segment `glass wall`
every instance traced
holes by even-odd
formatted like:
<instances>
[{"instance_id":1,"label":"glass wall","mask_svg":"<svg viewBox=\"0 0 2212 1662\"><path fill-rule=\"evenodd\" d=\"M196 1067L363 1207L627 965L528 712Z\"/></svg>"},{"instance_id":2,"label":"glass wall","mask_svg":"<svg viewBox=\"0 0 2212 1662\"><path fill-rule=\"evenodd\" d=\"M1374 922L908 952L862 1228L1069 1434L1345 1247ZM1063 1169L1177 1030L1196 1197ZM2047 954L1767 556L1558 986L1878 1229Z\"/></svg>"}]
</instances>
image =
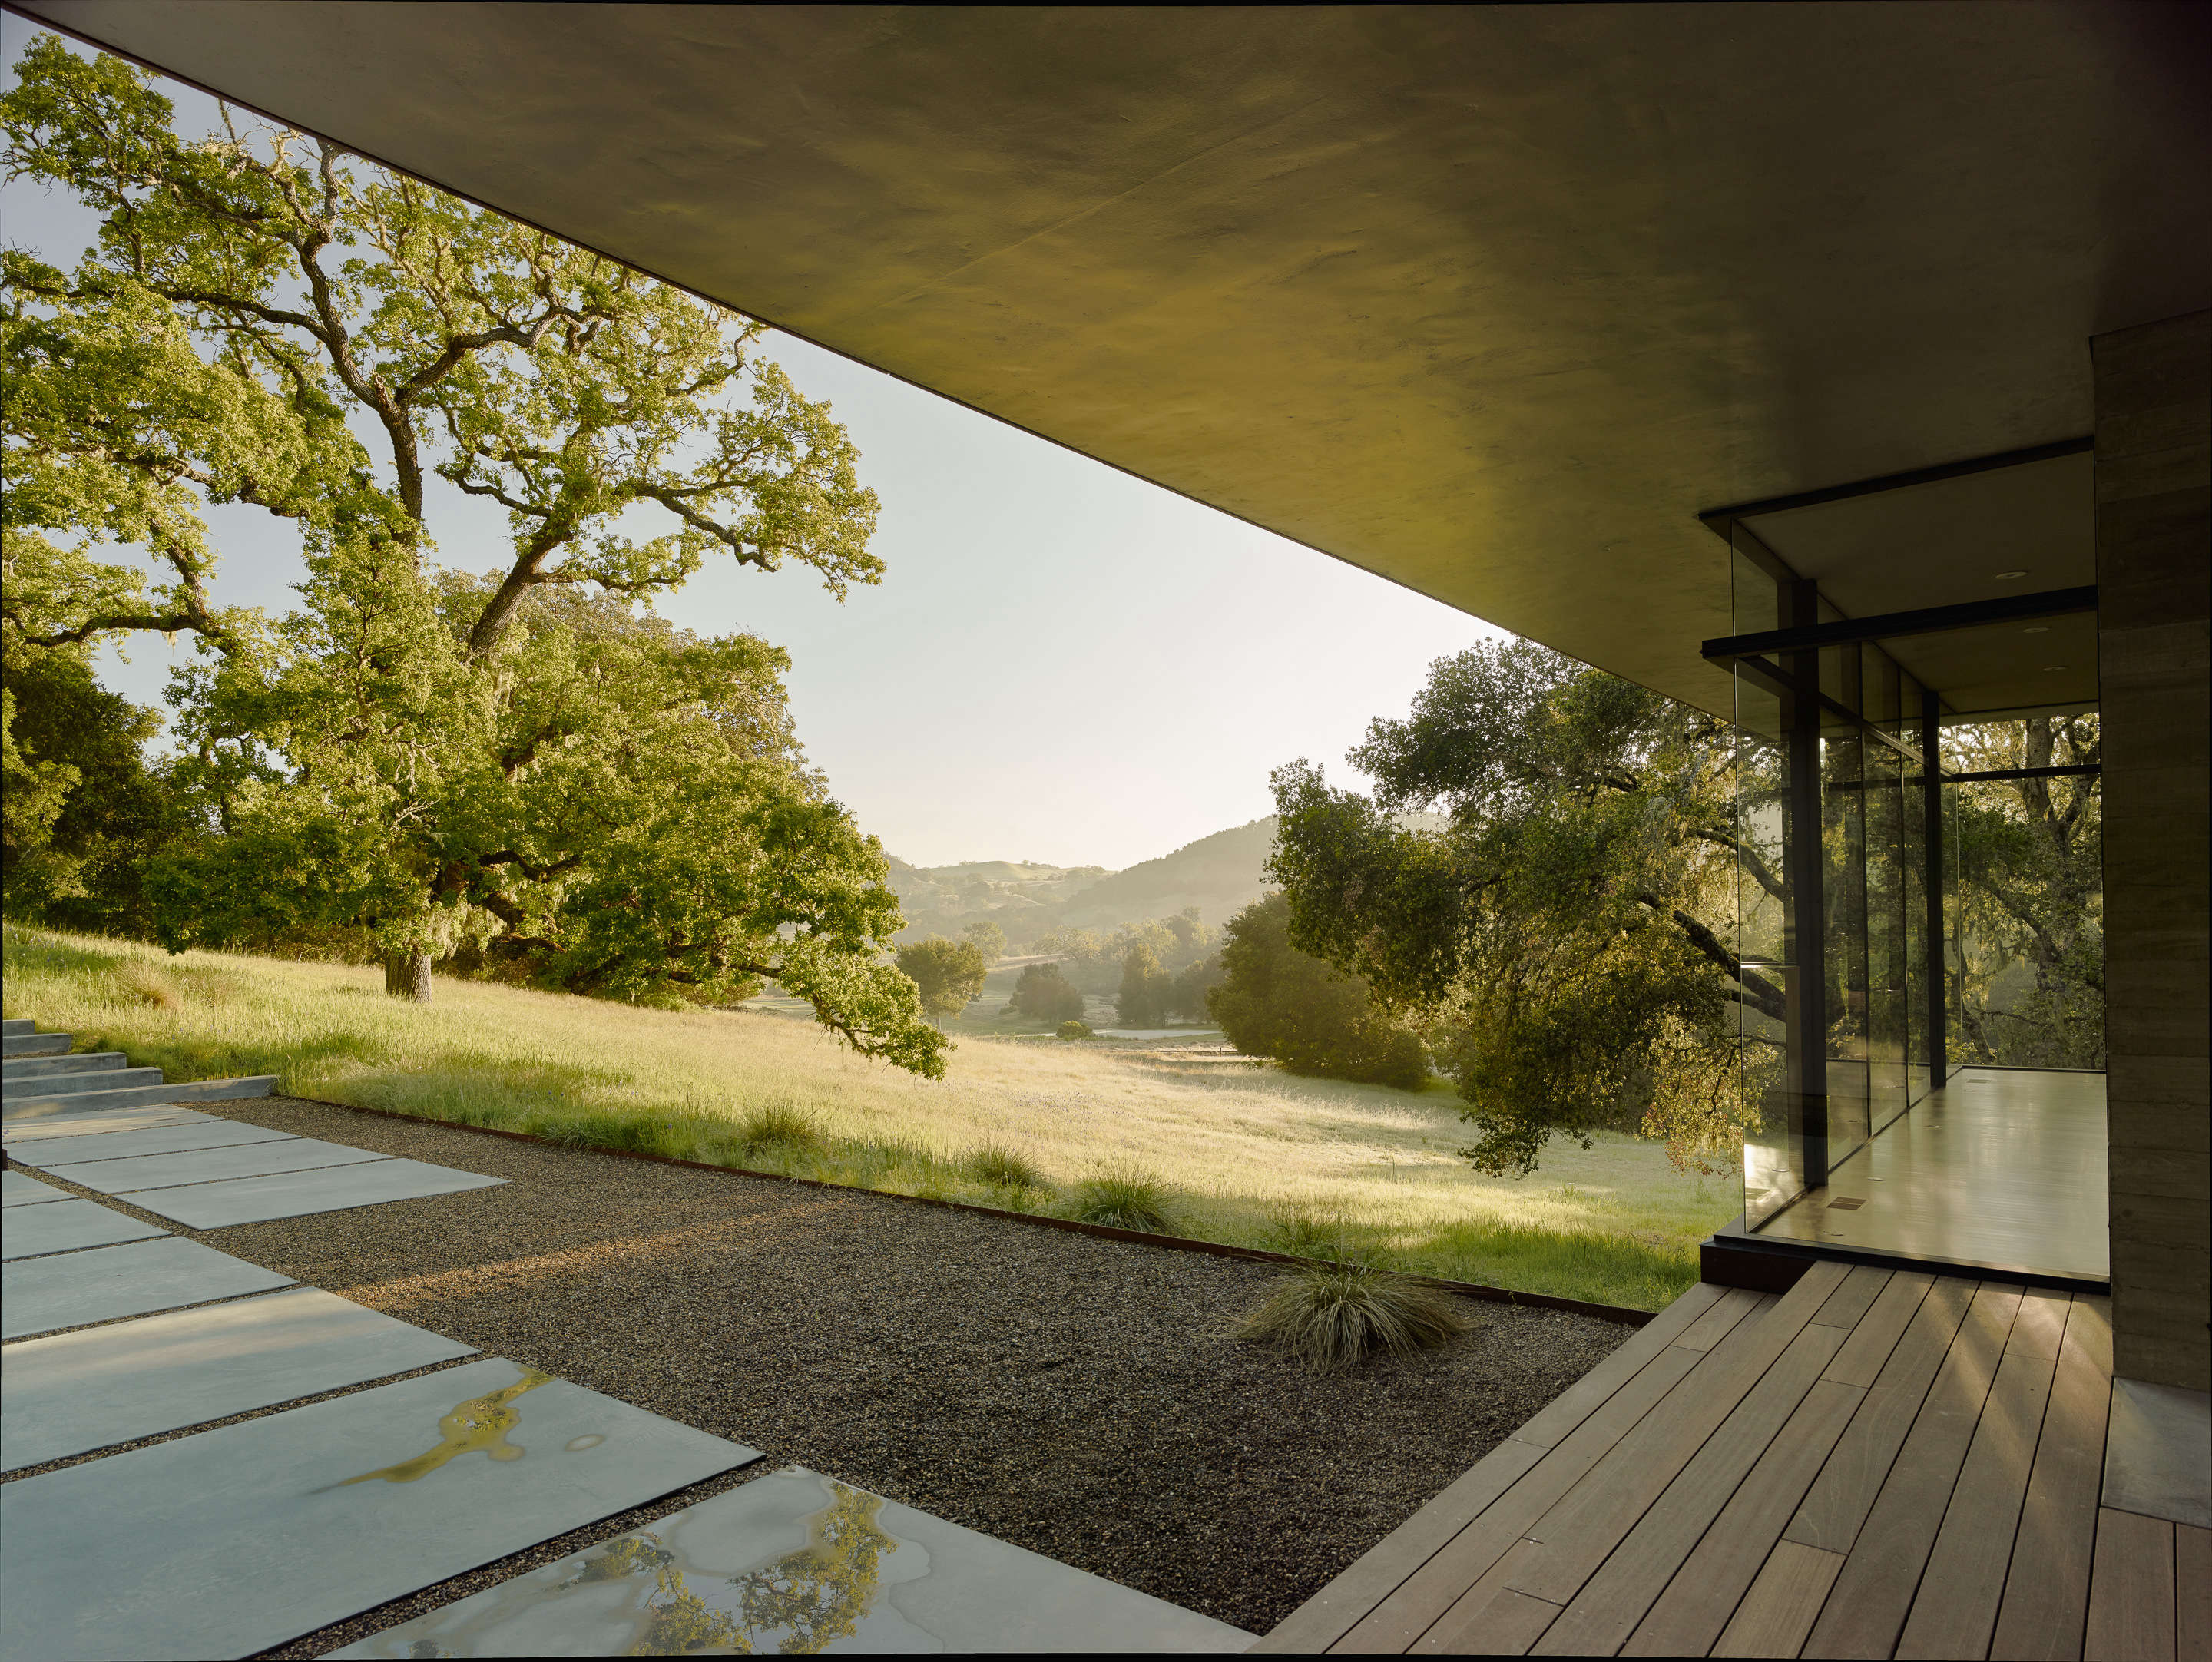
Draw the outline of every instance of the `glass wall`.
<instances>
[{"instance_id":1,"label":"glass wall","mask_svg":"<svg viewBox=\"0 0 2212 1662\"><path fill-rule=\"evenodd\" d=\"M1739 1015L1746 1107L1745 1205L1753 1228L1827 1177L1929 1089L1936 1071L1930 1041L1922 688L1877 646L1855 645L1737 661L1738 955L1781 992L1772 1010L1747 1000ZM1746 634L1833 621L1813 585L1776 572L1765 551L1738 548L1732 560L1732 632Z\"/></svg>"}]
</instances>

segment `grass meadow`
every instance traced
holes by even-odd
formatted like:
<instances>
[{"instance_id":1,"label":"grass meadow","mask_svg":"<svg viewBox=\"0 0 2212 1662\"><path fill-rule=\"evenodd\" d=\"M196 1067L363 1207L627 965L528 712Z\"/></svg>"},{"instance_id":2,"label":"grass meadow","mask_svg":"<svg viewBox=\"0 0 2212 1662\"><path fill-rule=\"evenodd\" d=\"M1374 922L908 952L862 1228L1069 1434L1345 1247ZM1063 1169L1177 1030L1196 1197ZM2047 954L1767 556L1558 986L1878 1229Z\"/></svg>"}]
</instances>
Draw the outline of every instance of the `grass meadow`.
<instances>
[{"instance_id":1,"label":"grass meadow","mask_svg":"<svg viewBox=\"0 0 2212 1662\"><path fill-rule=\"evenodd\" d=\"M286 1093L441 1120L532 1132L575 1145L649 1152L905 1193L1062 1216L1080 1215L1088 1195L1146 1190L1173 1233L1646 1309L1658 1309L1697 1278L1697 1242L1741 1208L1733 1180L1674 1173L1659 1145L1607 1133L1589 1151L1557 1143L1535 1174L1517 1181L1479 1176L1453 1152L1468 1138L1452 1096L1292 1077L1269 1067L1112 1046L969 1037L957 1045L945 1082L928 1082L851 1055L811 1023L769 1011L662 1011L442 978L428 1008L387 998L375 968L195 952L173 957L150 946L9 925L4 940L5 1014L76 1033L79 1049L118 1049L174 1079L273 1072Z\"/></svg>"}]
</instances>

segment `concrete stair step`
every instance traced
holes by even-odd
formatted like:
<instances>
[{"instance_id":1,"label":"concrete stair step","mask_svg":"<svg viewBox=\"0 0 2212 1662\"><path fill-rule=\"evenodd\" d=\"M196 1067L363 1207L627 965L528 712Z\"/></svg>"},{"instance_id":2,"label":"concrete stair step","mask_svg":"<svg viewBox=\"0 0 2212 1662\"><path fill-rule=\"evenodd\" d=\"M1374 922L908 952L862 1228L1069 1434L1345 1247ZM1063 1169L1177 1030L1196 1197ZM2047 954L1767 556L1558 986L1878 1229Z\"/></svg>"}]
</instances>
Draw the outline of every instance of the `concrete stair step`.
<instances>
[{"instance_id":1,"label":"concrete stair step","mask_svg":"<svg viewBox=\"0 0 2212 1662\"><path fill-rule=\"evenodd\" d=\"M53 1075L109 1071L127 1068L127 1054L120 1052L106 1052L0 1059L0 1083L50 1077Z\"/></svg>"},{"instance_id":2,"label":"concrete stair step","mask_svg":"<svg viewBox=\"0 0 2212 1662\"><path fill-rule=\"evenodd\" d=\"M72 1036L67 1034L41 1034L29 1032L9 1034L0 1037L0 1056L11 1057L60 1054L68 1053Z\"/></svg>"},{"instance_id":3,"label":"concrete stair step","mask_svg":"<svg viewBox=\"0 0 2212 1662\"><path fill-rule=\"evenodd\" d=\"M76 1094L8 1098L0 1113L8 1122L167 1103L187 1104L265 1096L272 1092L276 1076L257 1076L144 1086Z\"/></svg>"},{"instance_id":4,"label":"concrete stair step","mask_svg":"<svg viewBox=\"0 0 2212 1662\"><path fill-rule=\"evenodd\" d=\"M0 1019L0 1036L14 1036L35 1033L35 1021L22 1018Z\"/></svg>"},{"instance_id":5,"label":"concrete stair step","mask_svg":"<svg viewBox=\"0 0 2212 1662\"><path fill-rule=\"evenodd\" d=\"M9 1080L0 1083L0 1103L11 1103L27 1097L72 1095L161 1085L164 1080L162 1070L152 1066L90 1071L64 1071L24 1080Z\"/></svg>"}]
</instances>

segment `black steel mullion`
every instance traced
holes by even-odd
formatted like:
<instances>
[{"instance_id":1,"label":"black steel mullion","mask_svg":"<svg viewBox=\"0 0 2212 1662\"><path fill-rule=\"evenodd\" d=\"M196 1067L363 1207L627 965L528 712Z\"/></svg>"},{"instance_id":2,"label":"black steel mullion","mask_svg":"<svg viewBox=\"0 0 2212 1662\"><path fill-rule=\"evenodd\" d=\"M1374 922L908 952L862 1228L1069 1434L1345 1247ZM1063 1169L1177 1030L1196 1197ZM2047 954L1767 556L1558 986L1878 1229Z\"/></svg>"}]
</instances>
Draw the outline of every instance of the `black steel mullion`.
<instances>
[{"instance_id":1,"label":"black steel mullion","mask_svg":"<svg viewBox=\"0 0 2212 1662\"><path fill-rule=\"evenodd\" d=\"M1767 652L1785 653L1978 628L1994 624L2094 612L2097 609L2097 589L2092 585L1855 618L1755 632L1705 640L1700 651L1708 662L1725 663L1744 656Z\"/></svg>"},{"instance_id":2,"label":"black steel mullion","mask_svg":"<svg viewBox=\"0 0 2212 1662\"><path fill-rule=\"evenodd\" d=\"M1803 1162L1802 1180L1808 1190L1826 1186L1828 1174L1828 1125L1826 1078L1826 939L1820 779L1820 700L1806 693L1820 685L1818 653L1795 654L1786 667L1795 691L1786 702L1789 818L1786 851L1794 937L1790 955L1795 967L1786 993L1785 1081L1798 1125ZM1782 597L1796 623L1817 615L1817 588L1802 579L1784 587Z\"/></svg>"}]
</instances>

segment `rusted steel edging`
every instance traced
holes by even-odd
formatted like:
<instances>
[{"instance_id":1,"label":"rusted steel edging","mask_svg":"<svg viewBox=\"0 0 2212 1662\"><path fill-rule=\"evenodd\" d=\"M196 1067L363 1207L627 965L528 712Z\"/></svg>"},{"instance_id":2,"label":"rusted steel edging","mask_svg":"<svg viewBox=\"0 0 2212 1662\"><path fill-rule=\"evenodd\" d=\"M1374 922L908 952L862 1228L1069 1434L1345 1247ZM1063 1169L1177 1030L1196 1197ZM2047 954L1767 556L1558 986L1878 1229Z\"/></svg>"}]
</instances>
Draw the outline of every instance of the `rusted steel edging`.
<instances>
[{"instance_id":1,"label":"rusted steel edging","mask_svg":"<svg viewBox=\"0 0 2212 1662\"><path fill-rule=\"evenodd\" d=\"M638 1151L568 1145L538 1135L496 1127L469 1125L419 1115L280 1093L280 1096L361 1113L520 1141L562 1151L638 1160L707 1172L809 1186L934 1207L1079 1234L1144 1246L1298 1267L1357 1268L1324 1260L1183 1237L1130 1230L1042 1215L891 1192ZM1652 1320L1654 1313L1424 1276L1422 1281L1475 1300L1559 1310L1639 1327Z\"/></svg>"}]
</instances>

